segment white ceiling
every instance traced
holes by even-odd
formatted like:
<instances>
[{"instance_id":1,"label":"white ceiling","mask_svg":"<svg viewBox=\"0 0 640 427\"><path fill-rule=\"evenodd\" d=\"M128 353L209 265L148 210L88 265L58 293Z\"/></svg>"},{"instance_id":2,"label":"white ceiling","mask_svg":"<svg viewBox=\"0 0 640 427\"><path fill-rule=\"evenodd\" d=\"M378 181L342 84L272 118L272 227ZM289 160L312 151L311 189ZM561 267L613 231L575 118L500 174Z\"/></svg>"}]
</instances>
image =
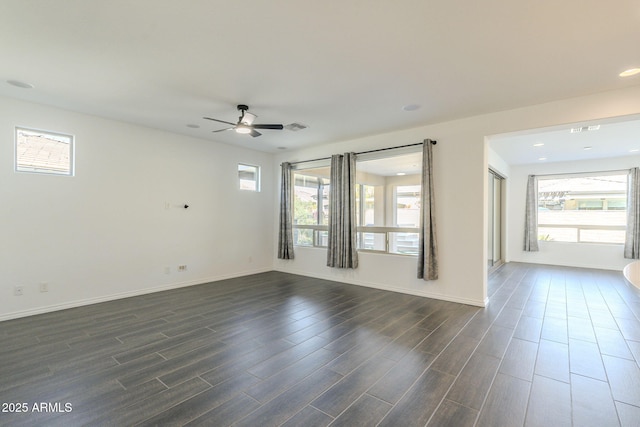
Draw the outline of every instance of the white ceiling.
<instances>
[{"instance_id":1,"label":"white ceiling","mask_svg":"<svg viewBox=\"0 0 640 427\"><path fill-rule=\"evenodd\" d=\"M383 158L358 162L357 167L358 172L364 172L381 176L394 176L400 173L407 175L413 175L420 174L422 169L422 151L398 155L391 157L385 157ZM387 156L391 154L385 152Z\"/></svg>"},{"instance_id":2,"label":"white ceiling","mask_svg":"<svg viewBox=\"0 0 640 427\"><path fill-rule=\"evenodd\" d=\"M561 162L640 155L640 117L633 116L629 117L565 125L552 128L491 136L488 145L507 163L513 165L529 164L545 162ZM600 126L597 130L577 132L572 133L570 129L587 127Z\"/></svg>"},{"instance_id":3,"label":"white ceiling","mask_svg":"<svg viewBox=\"0 0 640 427\"><path fill-rule=\"evenodd\" d=\"M640 84L640 76L622 79L617 73L640 64L640 4L636 0L598 1L570 0L559 1L359 0L304 2L289 0L260 1L178 0L1 0L0 11L0 95L22 99L211 140L268 151L283 147L290 149L341 140ZM238 103L248 104L260 123L302 123L310 127L301 131L266 131L258 138L227 132L212 134L218 124L201 119L205 116L236 122ZM11 79L32 83L35 89L21 89L4 83ZM403 111L403 105L421 104L417 111Z\"/></svg>"}]
</instances>

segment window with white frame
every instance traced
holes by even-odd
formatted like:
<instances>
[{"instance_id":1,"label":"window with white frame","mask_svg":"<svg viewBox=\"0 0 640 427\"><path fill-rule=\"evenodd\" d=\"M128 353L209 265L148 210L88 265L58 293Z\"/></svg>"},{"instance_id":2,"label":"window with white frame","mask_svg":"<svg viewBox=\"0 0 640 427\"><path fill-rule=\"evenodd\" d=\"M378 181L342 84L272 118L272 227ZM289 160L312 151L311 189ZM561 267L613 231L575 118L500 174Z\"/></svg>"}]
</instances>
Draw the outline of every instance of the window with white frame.
<instances>
[{"instance_id":1,"label":"window with white frame","mask_svg":"<svg viewBox=\"0 0 640 427\"><path fill-rule=\"evenodd\" d=\"M294 171L293 203L294 209L293 234L294 245L307 246L326 247L328 243L329 194L330 188L329 174L331 169L328 165Z\"/></svg>"},{"instance_id":2,"label":"window with white frame","mask_svg":"<svg viewBox=\"0 0 640 427\"><path fill-rule=\"evenodd\" d=\"M422 153L419 146L405 150L393 150L358 157L356 166L357 176L356 194L358 233L358 250L410 255L417 255L418 251L420 213Z\"/></svg>"},{"instance_id":3,"label":"window with white frame","mask_svg":"<svg viewBox=\"0 0 640 427\"><path fill-rule=\"evenodd\" d=\"M74 165L74 136L60 133L17 127L15 135L15 172L24 172L72 176L74 173L73 167Z\"/></svg>"},{"instance_id":4,"label":"window with white frame","mask_svg":"<svg viewBox=\"0 0 640 427\"><path fill-rule=\"evenodd\" d=\"M626 225L626 213L627 171L609 173L581 174L567 174L544 177L538 177L538 240L565 242L624 244Z\"/></svg>"},{"instance_id":5,"label":"window with white frame","mask_svg":"<svg viewBox=\"0 0 640 427\"><path fill-rule=\"evenodd\" d=\"M375 252L414 255L418 252L420 208L422 153L414 149L393 151L358 156L356 168L357 172L355 194L358 250ZM294 244L299 246L326 247L328 242L328 231L330 176L330 167L327 163L311 167L301 164L293 172L294 185L293 190L294 221L293 226Z\"/></svg>"},{"instance_id":6,"label":"window with white frame","mask_svg":"<svg viewBox=\"0 0 640 427\"><path fill-rule=\"evenodd\" d=\"M260 167L251 165L243 164L238 164L239 189L244 190L258 192L260 191Z\"/></svg>"}]
</instances>

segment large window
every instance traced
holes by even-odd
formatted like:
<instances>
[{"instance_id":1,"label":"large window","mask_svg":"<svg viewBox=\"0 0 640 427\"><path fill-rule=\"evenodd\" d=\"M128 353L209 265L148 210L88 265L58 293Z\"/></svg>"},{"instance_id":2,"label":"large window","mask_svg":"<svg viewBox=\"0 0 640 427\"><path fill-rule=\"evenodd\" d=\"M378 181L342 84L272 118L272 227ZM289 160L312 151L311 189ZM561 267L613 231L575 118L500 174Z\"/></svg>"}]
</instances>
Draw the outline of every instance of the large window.
<instances>
[{"instance_id":1,"label":"large window","mask_svg":"<svg viewBox=\"0 0 640 427\"><path fill-rule=\"evenodd\" d=\"M15 151L15 170L18 172L27 172L60 175L73 175L73 166L74 140L73 136L58 133L22 128L16 128Z\"/></svg>"},{"instance_id":2,"label":"large window","mask_svg":"<svg viewBox=\"0 0 640 427\"><path fill-rule=\"evenodd\" d=\"M587 175L557 175L553 177L538 177L538 240L567 242L624 244L626 224L626 206L627 172L609 174Z\"/></svg>"},{"instance_id":3,"label":"large window","mask_svg":"<svg viewBox=\"0 0 640 427\"><path fill-rule=\"evenodd\" d=\"M417 255L418 251L421 189L421 152L395 152L376 154L374 158L359 157L356 165L357 175L356 201L358 205L358 246L360 250L412 255Z\"/></svg>"},{"instance_id":4,"label":"large window","mask_svg":"<svg viewBox=\"0 0 640 427\"><path fill-rule=\"evenodd\" d=\"M294 172L294 213L293 232L294 244L302 246L317 246L326 247L328 242L329 193L330 189L329 177L330 167L322 167Z\"/></svg>"},{"instance_id":5,"label":"large window","mask_svg":"<svg viewBox=\"0 0 640 427\"><path fill-rule=\"evenodd\" d=\"M356 168L357 172L356 199L357 244L359 250L399 254L416 255L418 251L421 188L420 181L422 153L414 150L390 154L386 152L375 157L358 156ZM328 218L329 214L330 168L328 164L323 166L304 169L300 168L294 171L294 222L293 226L294 244L300 246L326 247L328 242Z\"/></svg>"}]
</instances>

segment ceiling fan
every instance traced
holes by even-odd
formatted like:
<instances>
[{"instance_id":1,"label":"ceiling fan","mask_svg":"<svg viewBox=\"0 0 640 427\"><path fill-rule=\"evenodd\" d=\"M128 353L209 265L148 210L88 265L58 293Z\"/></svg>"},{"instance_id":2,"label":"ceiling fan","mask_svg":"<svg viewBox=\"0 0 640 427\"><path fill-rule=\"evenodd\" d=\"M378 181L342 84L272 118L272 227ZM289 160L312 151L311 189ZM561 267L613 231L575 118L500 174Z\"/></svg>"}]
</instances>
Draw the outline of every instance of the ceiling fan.
<instances>
[{"instance_id":1,"label":"ceiling fan","mask_svg":"<svg viewBox=\"0 0 640 427\"><path fill-rule=\"evenodd\" d=\"M249 106L241 104L237 106L237 110L241 112L241 116L239 118L237 123L234 123L213 118L207 117L202 117L205 119L227 124L232 126L231 127L213 131L215 133L230 130L235 130L235 132L242 134L250 134L253 138L261 135L262 134L255 129L281 130L285 127L281 124L253 124L253 122L258 116L248 112Z\"/></svg>"}]
</instances>

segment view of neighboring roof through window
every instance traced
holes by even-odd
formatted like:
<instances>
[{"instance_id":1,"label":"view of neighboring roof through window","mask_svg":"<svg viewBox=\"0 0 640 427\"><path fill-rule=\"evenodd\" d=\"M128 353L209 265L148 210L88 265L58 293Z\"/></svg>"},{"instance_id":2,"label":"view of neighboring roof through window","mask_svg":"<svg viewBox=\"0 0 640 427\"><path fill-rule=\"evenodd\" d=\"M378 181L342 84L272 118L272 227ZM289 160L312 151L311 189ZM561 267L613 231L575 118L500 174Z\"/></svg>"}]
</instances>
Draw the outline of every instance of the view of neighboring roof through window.
<instances>
[{"instance_id":1,"label":"view of neighboring roof through window","mask_svg":"<svg viewBox=\"0 0 640 427\"><path fill-rule=\"evenodd\" d=\"M538 226L539 240L564 242L624 244L626 227L627 177L626 170L608 173L576 174L563 174L547 177L541 177L538 182Z\"/></svg>"},{"instance_id":2,"label":"view of neighboring roof through window","mask_svg":"<svg viewBox=\"0 0 640 427\"><path fill-rule=\"evenodd\" d=\"M16 172L25 172L73 176L73 160L74 140L73 136L59 133L22 128L16 128L15 151L15 168Z\"/></svg>"}]
</instances>

